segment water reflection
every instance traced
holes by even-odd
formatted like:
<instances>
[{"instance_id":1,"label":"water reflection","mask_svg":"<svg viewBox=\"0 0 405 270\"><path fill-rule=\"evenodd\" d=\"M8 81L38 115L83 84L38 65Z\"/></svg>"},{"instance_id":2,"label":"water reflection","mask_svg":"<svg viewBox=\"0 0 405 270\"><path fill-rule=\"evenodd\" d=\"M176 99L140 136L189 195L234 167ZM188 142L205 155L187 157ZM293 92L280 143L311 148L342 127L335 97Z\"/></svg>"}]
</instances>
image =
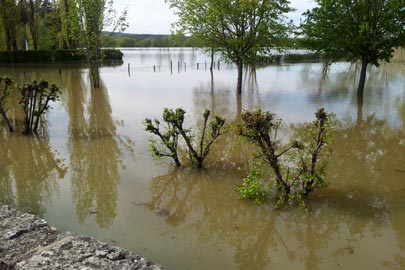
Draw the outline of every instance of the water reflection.
<instances>
[{"instance_id":1,"label":"water reflection","mask_svg":"<svg viewBox=\"0 0 405 270\"><path fill-rule=\"evenodd\" d=\"M72 172L72 196L74 201L79 222L82 223L93 214L100 227L105 228L111 225L116 215L117 201L117 186L120 180L120 171L123 167L123 154L121 146L125 146L133 152L133 142L117 136L116 131L116 124L112 117L112 112L107 91L102 80L100 80L100 88L94 88L90 82L91 87L87 86L80 71L72 71L66 77L65 104L69 117L69 136L68 147L70 154L70 164Z\"/></svg>"},{"instance_id":2,"label":"water reflection","mask_svg":"<svg viewBox=\"0 0 405 270\"><path fill-rule=\"evenodd\" d=\"M214 239L214 246L220 250L232 251L234 260L239 269L270 269L276 266L305 269L321 269L340 268L355 269L365 264L376 270L384 265L404 266L404 246L399 239L405 239L405 231L402 226L405 221L405 215L400 212L405 202L402 193L405 189L405 184L397 174L404 172L405 148L400 130L391 128L373 116L368 116L363 122L342 122L337 134L335 152L330 162L329 174L331 187L315 194L308 201L311 212L305 213L295 209L285 209L276 212L268 205L258 206L240 202L232 188L244 174L221 168L199 171L176 169L167 174L153 179L151 184L152 198L147 205L148 209L163 217L169 226L182 226L186 230L198 235L198 241L207 244ZM369 262L364 263L359 258L366 254L374 254ZM380 247L385 247L387 251L381 251Z\"/></svg>"},{"instance_id":3,"label":"water reflection","mask_svg":"<svg viewBox=\"0 0 405 270\"><path fill-rule=\"evenodd\" d=\"M215 82L213 72L211 72L211 80L205 84L201 83L200 85L193 88L194 115L196 119L200 119L203 112L207 109L211 110L213 115L217 115L223 117L229 117L231 114L231 104L230 95L231 91L229 87L225 85L220 82Z\"/></svg>"},{"instance_id":4,"label":"water reflection","mask_svg":"<svg viewBox=\"0 0 405 270\"><path fill-rule=\"evenodd\" d=\"M131 62L131 79L127 75L127 66L100 68L102 83L100 89L92 89L88 77L88 70L81 67L65 66L58 74L58 66L0 66L0 73L6 73L21 80L25 70L26 79L48 78L63 86L63 98L49 114L49 139L42 142L57 161L56 148L67 161L58 163L63 172L64 163L70 168L65 175L55 168L34 164L30 170L25 160L18 166L22 153L33 151L37 156L40 142L33 140L29 144L23 136L0 135L0 200L18 204L19 196L25 196L21 202L40 209L52 223L70 230L114 241L174 269L372 269L405 269L404 163L405 124L404 65L393 63L377 71L370 69L369 84L361 103L355 93L357 84L355 64L339 63L332 65L327 76L322 77L323 64L301 64L261 67L246 73L244 94L237 99L235 91L235 70L225 65L211 75L201 64L198 71L195 63L204 63L205 59L198 51L156 50L141 50L134 53L125 53L125 62ZM198 125L203 111L208 108L231 123L243 109L251 109L257 105L277 113L287 124L311 120L316 109L321 106L336 114L341 121L329 170L331 186L327 189L316 193L307 201L312 212L308 213L293 209L273 210L269 205L259 206L241 202L234 188L246 174L239 172L251 157L249 144L239 144L232 132L219 138L206 162L206 169L200 172L185 170L172 171L168 161L158 163L152 160L147 146L149 134L143 131L142 120L147 117L160 117L163 107L184 107L187 111L187 126ZM139 146L135 162L126 151L126 139L116 133L136 137ZM170 75L169 64L173 60L174 70L183 52L188 71ZM51 205L48 190L60 190L61 196L53 196ZM129 203L131 201L147 202L147 208ZM160 61L162 72L153 73L153 68ZM11 118L17 119L18 111L10 112ZM126 125L122 125L114 117L125 120ZM27 173L17 172L17 167L23 168ZM17 186L15 173L20 173ZM46 172L37 173L38 167ZM65 178L59 183L54 179ZM64 212L65 219L59 217Z\"/></svg>"},{"instance_id":5,"label":"water reflection","mask_svg":"<svg viewBox=\"0 0 405 270\"><path fill-rule=\"evenodd\" d=\"M59 159L57 154L51 147L48 140L34 136L24 136L16 133L12 134L8 133L2 128L0 131L0 147L1 151L0 160L0 197L2 201L8 204L17 206L19 208L41 216L46 212L47 205L51 196L58 193L59 186L56 180L63 178L67 171L63 160Z\"/></svg>"}]
</instances>

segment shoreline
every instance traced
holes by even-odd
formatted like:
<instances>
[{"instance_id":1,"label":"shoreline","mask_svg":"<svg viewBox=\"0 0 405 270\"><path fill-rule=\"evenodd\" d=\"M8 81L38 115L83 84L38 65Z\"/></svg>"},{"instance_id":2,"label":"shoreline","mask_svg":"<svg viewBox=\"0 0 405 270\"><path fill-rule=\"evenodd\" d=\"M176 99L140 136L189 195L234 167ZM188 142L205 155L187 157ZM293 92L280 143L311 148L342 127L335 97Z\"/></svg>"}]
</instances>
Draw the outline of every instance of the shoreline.
<instances>
[{"instance_id":1,"label":"shoreline","mask_svg":"<svg viewBox=\"0 0 405 270\"><path fill-rule=\"evenodd\" d=\"M0 203L0 270L29 269L64 269L84 269L88 270L95 269L161 270L166 269L161 266L153 263L133 253L123 249L97 240L91 237L85 236L80 236L67 232L60 231L49 225L46 221L31 214L27 214Z\"/></svg>"}]
</instances>

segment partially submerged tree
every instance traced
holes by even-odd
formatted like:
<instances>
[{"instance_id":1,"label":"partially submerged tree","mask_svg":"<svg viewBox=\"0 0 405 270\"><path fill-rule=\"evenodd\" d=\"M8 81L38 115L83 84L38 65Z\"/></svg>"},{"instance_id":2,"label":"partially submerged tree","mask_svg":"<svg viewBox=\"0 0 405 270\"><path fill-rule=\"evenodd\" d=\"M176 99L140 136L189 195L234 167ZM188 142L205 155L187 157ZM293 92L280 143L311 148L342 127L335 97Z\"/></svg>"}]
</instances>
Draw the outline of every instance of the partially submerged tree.
<instances>
[{"instance_id":1,"label":"partially submerged tree","mask_svg":"<svg viewBox=\"0 0 405 270\"><path fill-rule=\"evenodd\" d=\"M94 87L99 89L100 85L98 74L99 63L102 59L101 50L103 46L101 38L102 38L102 31L108 28L112 28L112 33L117 31L121 32L125 30L128 25L126 22L126 18L127 10L125 9L121 15L117 16L115 9L113 7L113 0L76 0L78 9L79 18L79 22L81 22L81 26L82 38L86 47L87 54L90 65L90 70Z\"/></svg>"},{"instance_id":2,"label":"partially submerged tree","mask_svg":"<svg viewBox=\"0 0 405 270\"><path fill-rule=\"evenodd\" d=\"M358 0L354 1L348 0L316 0L319 6L303 14L307 17L301 26L304 34L310 41L310 46L318 51L326 53L333 61L343 57L353 61L360 60L362 64L359 83L357 91L361 95L363 94L366 77L367 68L369 64L378 66L381 61L389 61L392 57L394 48L405 45L405 4L403 0Z\"/></svg>"},{"instance_id":3,"label":"partially submerged tree","mask_svg":"<svg viewBox=\"0 0 405 270\"><path fill-rule=\"evenodd\" d=\"M264 172L263 170L255 165L239 190L239 192L247 198L261 201L266 194L266 190L262 190L259 184L261 180L266 180L267 183L276 187L279 199L279 203L289 200L297 199L302 203L301 199L309 194L315 189L325 186L325 171L327 163L324 159L326 153L328 154L327 148L331 140L331 128L330 123L332 115L328 114L322 108L315 113L316 119L312 122L299 126L293 127L294 134L290 143L285 144L281 143L278 137L281 120L275 118L275 114L268 112L264 112L260 109L253 112L246 111L242 115L242 123L240 127L240 135L246 138L257 146L259 151L259 157L263 164L270 166L271 171ZM251 197L255 194L260 197Z\"/></svg>"},{"instance_id":4,"label":"partially submerged tree","mask_svg":"<svg viewBox=\"0 0 405 270\"><path fill-rule=\"evenodd\" d=\"M216 116L214 120L209 123L208 122L211 112L207 109L203 115L203 125L199 139L196 141L191 129L187 129L183 126L186 112L180 108L174 110L165 108L163 115L163 119L166 127L162 131L160 121L156 120L146 119L144 123L146 131L156 135L161 139L159 144L155 140L151 140L151 149L155 157L169 157L173 158L177 166L181 166L178 153L179 137L183 138L186 145L189 158L192 165L198 168L201 168L206 157L207 157L212 146L215 141L222 133L225 122L223 118Z\"/></svg>"},{"instance_id":5,"label":"partially submerged tree","mask_svg":"<svg viewBox=\"0 0 405 270\"><path fill-rule=\"evenodd\" d=\"M24 127L24 132L28 134L35 133L38 129L41 120L43 116L50 108L49 102L59 100L60 88L54 84L48 85L50 84L46 81L43 80L38 82L36 81L26 83L22 83L17 86L21 94L22 98L19 104L22 104L23 110L25 114Z\"/></svg>"},{"instance_id":6,"label":"partially submerged tree","mask_svg":"<svg viewBox=\"0 0 405 270\"><path fill-rule=\"evenodd\" d=\"M201 40L204 45L219 50L226 59L237 65L238 71L237 93L241 95L242 87L242 81L243 65L253 62L257 53L270 47L275 46L280 39L285 37L287 28L283 21L283 15L291 11L288 0L166 0L175 11L179 17L179 21L176 25L178 30L191 35L195 38Z\"/></svg>"},{"instance_id":7,"label":"partially submerged tree","mask_svg":"<svg viewBox=\"0 0 405 270\"><path fill-rule=\"evenodd\" d=\"M11 87L13 83L13 81L8 77L0 77L0 90L3 92L0 92L0 112L10 131L13 132L13 127L7 115L5 107L6 105L7 100L11 94Z\"/></svg>"}]
</instances>

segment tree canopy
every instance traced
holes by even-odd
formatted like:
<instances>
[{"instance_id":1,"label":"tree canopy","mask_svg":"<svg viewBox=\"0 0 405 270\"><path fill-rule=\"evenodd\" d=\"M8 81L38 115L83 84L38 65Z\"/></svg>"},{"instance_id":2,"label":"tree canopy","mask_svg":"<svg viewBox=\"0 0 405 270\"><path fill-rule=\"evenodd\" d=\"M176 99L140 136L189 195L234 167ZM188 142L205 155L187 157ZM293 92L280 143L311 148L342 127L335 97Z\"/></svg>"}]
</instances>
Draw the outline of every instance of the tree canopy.
<instances>
[{"instance_id":1,"label":"tree canopy","mask_svg":"<svg viewBox=\"0 0 405 270\"><path fill-rule=\"evenodd\" d=\"M175 9L176 13L179 17L179 21L175 26L175 30L187 34L192 35L200 40L202 45L207 47L214 48L222 52L223 56L238 66L238 80L237 91L241 94L242 86L242 77L243 65L253 61L257 53L272 46L276 46L281 39L285 37L288 29L283 20L286 13L292 10L289 6L289 0L165 0L170 3L170 7Z\"/></svg>"},{"instance_id":2,"label":"tree canopy","mask_svg":"<svg viewBox=\"0 0 405 270\"><path fill-rule=\"evenodd\" d=\"M362 69L358 89L358 93L363 94L366 77L367 66L370 64L378 66L381 61L389 61L392 57L394 48L405 45L405 2L402 0L316 0L318 7L304 13L305 20L302 25L302 29L309 41L309 45L316 50L327 54L334 60L343 57L349 60L354 61L360 60L362 63Z\"/></svg>"},{"instance_id":3,"label":"tree canopy","mask_svg":"<svg viewBox=\"0 0 405 270\"><path fill-rule=\"evenodd\" d=\"M104 40L101 40L102 30L108 30L112 33L115 31L122 31L127 25L125 21L127 12L125 9L122 14L118 15L113 7L113 0L15 0L0 0L0 49L12 50L27 49L75 49L79 47L93 48L102 46Z\"/></svg>"}]
</instances>

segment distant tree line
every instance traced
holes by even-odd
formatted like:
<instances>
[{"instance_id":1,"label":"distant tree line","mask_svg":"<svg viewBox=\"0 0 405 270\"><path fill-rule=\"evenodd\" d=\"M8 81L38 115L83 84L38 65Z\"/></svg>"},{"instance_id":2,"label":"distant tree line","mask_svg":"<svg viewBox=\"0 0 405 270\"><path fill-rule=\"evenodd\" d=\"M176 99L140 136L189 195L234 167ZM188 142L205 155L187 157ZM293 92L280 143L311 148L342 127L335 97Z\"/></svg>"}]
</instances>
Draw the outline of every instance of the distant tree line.
<instances>
[{"instance_id":1,"label":"distant tree line","mask_svg":"<svg viewBox=\"0 0 405 270\"><path fill-rule=\"evenodd\" d=\"M201 47L201 43L195 36L191 35L184 35L179 33L175 34L167 35L141 34L117 33L103 32L103 37L106 41L104 46L113 48L120 47L128 48L129 47L195 47L193 48ZM306 48L307 44L305 43L303 38L290 37L280 42L280 47L299 49Z\"/></svg>"},{"instance_id":2,"label":"distant tree line","mask_svg":"<svg viewBox=\"0 0 405 270\"><path fill-rule=\"evenodd\" d=\"M108 32L103 32L103 38L106 39L105 47L162 47L198 47L198 45L193 37L182 35L164 35L142 34L137 34L117 33L113 34Z\"/></svg>"}]
</instances>

